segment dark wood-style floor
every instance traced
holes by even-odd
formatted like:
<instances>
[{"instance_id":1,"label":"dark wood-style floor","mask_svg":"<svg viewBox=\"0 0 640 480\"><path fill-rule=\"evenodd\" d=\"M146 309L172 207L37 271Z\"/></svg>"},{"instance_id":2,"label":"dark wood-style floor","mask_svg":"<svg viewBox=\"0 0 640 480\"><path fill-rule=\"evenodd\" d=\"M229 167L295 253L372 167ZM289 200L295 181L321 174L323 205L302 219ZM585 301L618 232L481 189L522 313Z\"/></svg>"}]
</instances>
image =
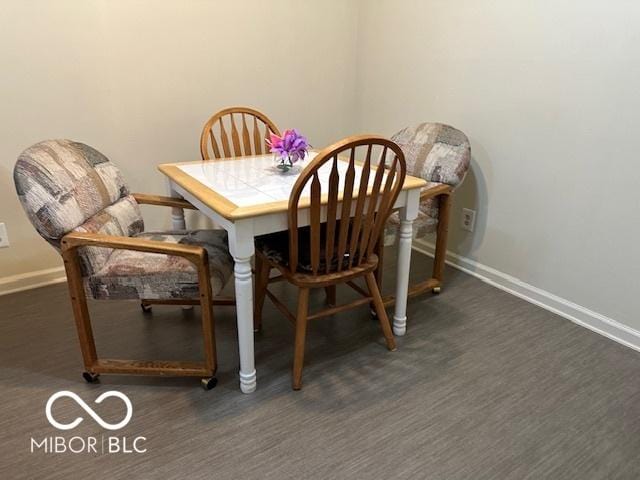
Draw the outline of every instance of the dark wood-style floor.
<instances>
[{"instance_id":1,"label":"dark wood-style floor","mask_svg":"<svg viewBox=\"0 0 640 480\"><path fill-rule=\"evenodd\" d=\"M316 322L310 327L303 391L290 390L293 329L268 303L262 333L255 338L259 390L251 396L238 392L234 310L226 307L216 309L220 367L218 388L206 393L195 379L103 376L100 384L88 385L80 378L81 362L65 284L0 297L0 478L59 479L290 479L640 479L640 354L459 272L450 270L442 294L415 299L410 302L408 334L398 340L398 351L387 352L376 322L371 321L366 308ZM198 310L183 313L180 308L155 306L152 315L143 315L136 302L107 302L91 304L100 355L176 359L199 358L202 350ZM30 454L30 439L54 436L146 436L146 454ZM86 418L72 433L55 430L45 419L45 402L60 389L76 392L107 421L116 422L122 418L122 404L115 398L98 405L92 403L101 392L119 389L133 401L132 422L116 433L104 431L70 399L60 399L55 406L56 419L67 422L81 415ZM429 271L431 260L415 253L412 274ZM389 262L386 288L393 287L393 265ZM313 294L316 305L323 300L322 290Z\"/></svg>"}]
</instances>

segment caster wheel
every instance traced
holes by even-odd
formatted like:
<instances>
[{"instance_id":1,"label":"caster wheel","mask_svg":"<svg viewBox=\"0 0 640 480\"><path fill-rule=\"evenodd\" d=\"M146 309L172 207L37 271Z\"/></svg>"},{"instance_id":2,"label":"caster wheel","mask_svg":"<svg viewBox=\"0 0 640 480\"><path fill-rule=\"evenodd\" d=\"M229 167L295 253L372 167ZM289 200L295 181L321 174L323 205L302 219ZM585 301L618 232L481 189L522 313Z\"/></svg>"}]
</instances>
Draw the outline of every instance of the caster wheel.
<instances>
[{"instance_id":1,"label":"caster wheel","mask_svg":"<svg viewBox=\"0 0 640 480\"><path fill-rule=\"evenodd\" d=\"M141 308L144 313L149 313L152 311L152 307L151 305L147 305L143 303L141 303Z\"/></svg>"},{"instance_id":2,"label":"caster wheel","mask_svg":"<svg viewBox=\"0 0 640 480\"><path fill-rule=\"evenodd\" d=\"M201 384L204 390L210 390L214 388L217 384L217 378L215 377L211 377L209 378L205 378L201 379Z\"/></svg>"},{"instance_id":3,"label":"caster wheel","mask_svg":"<svg viewBox=\"0 0 640 480\"><path fill-rule=\"evenodd\" d=\"M439 295L441 291L441 287L434 287L432 291L433 293L437 295L438 293Z\"/></svg>"},{"instance_id":4,"label":"caster wheel","mask_svg":"<svg viewBox=\"0 0 640 480\"><path fill-rule=\"evenodd\" d=\"M86 371L82 373L82 376L87 383L96 383L98 380L99 374Z\"/></svg>"}]
</instances>

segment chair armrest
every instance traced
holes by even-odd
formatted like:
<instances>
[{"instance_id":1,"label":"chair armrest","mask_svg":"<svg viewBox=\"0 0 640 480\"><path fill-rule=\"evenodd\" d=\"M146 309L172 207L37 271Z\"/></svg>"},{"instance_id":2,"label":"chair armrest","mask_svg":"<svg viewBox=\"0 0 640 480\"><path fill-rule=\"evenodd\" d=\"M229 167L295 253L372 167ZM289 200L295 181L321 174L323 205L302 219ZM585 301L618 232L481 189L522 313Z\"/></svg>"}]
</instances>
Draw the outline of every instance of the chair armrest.
<instances>
[{"instance_id":1,"label":"chair armrest","mask_svg":"<svg viewBox=\"0 0 640 480\"><path fill-rule=\"evenodd\" d=\"M188 209L197 209L191 204L183 199L163 196L138 193L133 193L132 195L136 201L140 204L144 204L160 206L164 206Z\"/></svg>"},{"instance_id":2,"label":"chair armrest","mask_svg":"<svg viewBox=\"0 0 640 480\"><path fill-rule=\"evenodd\" d=\"M421 201L438 196L444 194L449 194L453 191L453 187L447 184L437 184L439 185L422 190L420 194L420 199Z\"/></svg>"},{"instance_id":3,"label":"chair armrest","mask_svg":"<svg viewBox=\"0 0 640 480\"><path fill-rule=\"evenodd\" d=\"M183 257L189 260L196 265L206 265L207 259L207 252L203 247L199 246L173 243L130 237L106 235L95 233L87 233L73 232L64 236L61 241L63 255L68 252L73 253L78 247L102 247L172 255Z\"/></svg>"}]
</instances>

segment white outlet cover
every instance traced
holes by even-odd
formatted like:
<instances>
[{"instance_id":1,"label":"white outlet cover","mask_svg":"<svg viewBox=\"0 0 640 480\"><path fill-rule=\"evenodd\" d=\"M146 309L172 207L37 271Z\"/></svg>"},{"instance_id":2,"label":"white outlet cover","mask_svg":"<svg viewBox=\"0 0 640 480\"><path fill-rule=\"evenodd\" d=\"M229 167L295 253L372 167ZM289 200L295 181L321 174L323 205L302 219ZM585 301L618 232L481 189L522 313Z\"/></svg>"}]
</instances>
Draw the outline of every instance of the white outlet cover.
<instances>
[{"instance_id":1,"label":"white outlet cover","mask_svg":"<svg viewBox=\"0 0 640 480\"><path fill-rule=\"evenodd\" d=\"M0 248L9 247L9 242L8 235L5 223L0 223Z\"/></svg>"},{"instance_id":2,"label":"white outlet cover","mask_svg":"<svg viewBox=\"0 0 640 480\"><path fill-rule=\"evenodd\" d=\"M476 216L476 211L471 209L463 208L462 213L461 228L470 232L474 231Z\"/></svg>"}]
</instances>

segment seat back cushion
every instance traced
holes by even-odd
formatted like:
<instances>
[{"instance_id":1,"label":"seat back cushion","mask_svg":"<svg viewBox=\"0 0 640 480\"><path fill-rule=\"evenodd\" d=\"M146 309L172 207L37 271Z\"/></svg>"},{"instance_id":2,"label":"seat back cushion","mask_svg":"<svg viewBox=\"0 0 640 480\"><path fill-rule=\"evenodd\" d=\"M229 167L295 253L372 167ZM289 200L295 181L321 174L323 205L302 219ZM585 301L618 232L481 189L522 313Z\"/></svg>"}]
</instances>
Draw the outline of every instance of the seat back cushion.
<instances>
[{"instance_id":1,"label":"seat back cushion","mask_svg":"<svg viewBox=\"0 0 640 480\"><path fill-rule=\"evenodd\" d=\"M408 175L420 177L430 182L444 183L454 187L461 183L469 167L471 155L470 144L466 134L450 126L439 123L423 123L416 126L406 128L393 135L391 139L401 147L405 156Z\"/></svg>"},{"instance_id":2,"label":"seat back cushion","mask_svg":"<svg viewBox=\"0 0 640 480\"><path fill-rule=\"evenodd\" d=\"M81 225L73 229L74 232L95 233L117 236L134 236L145 230L139 206L133 196L129 195L120 199L113 204L108 206L90 218ZM83 275L90 275L102 268L113 251L109 248L93 247L81 247L79 253Z\"/></svg>"},{"instance_id":3,"label":"seat back cushion","mask_svg":"<svg viewBox=\"0 0 640 480\"><path fill-rule=\"evenodd\" d=\"M14 169L14 180L19 199L32 224L42 237L59 250L61 237L72 231L89 232L129 236L141 232L144 227L140 209L135 199L131 196L118 168L101 153L87 145L69 140L47 140L33 145L20 154ZM85 275L99 269L111 250L92 247L81 249L81 260Z\"/></svg>"},{"instance_id":4,"label":"seat back cushion","mask_svg":"<svg viewBox=\"0 0 640 480\"><path fill-rule=\"evenodd\" d=\"M430 182L450 185L455 188L462 182L469 168L471 155L470 144L466 135L453 127L439 123L423 123L412 127L408 127L394 134L391 139L403 149L409 175L420 177ZM413 223L413 234L416 239L424 238L437 230L439 211L437 198L428 198L421 201L417 218ZM400 223L398 213L394 213L390 218L385 231L385 245L394 244ZM429 185L425 188L433 187Z\"/></svg>"}]
</instances>

